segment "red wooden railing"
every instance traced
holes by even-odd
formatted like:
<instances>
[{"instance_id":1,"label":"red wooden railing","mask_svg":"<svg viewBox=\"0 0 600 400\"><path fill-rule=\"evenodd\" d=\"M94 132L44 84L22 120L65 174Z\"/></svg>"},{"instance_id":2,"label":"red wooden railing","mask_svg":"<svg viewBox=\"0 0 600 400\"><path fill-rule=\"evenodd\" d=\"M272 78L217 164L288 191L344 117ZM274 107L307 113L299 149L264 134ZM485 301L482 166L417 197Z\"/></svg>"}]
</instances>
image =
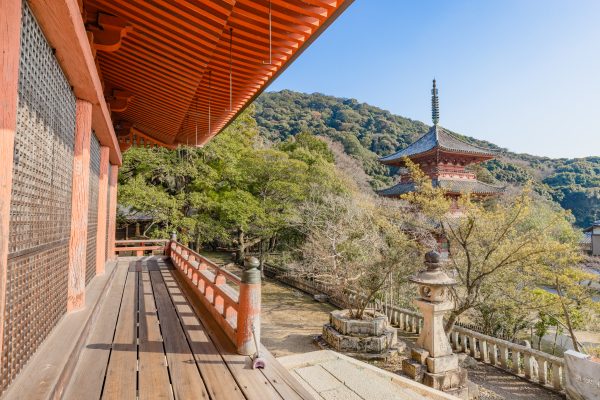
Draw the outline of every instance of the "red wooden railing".
<instances>
[{"instance_id":1,"label":"red wooden railing","mask_svg":"<svg viewBox=\"0 0 600 400\"><path fill-rule=\"evenodd\" d=\"M246 263L246 268L242 274L241 278L231 272L224 269L180 243L171 240L169 247L169 255L175 267L180 270L187 282L227 335L236 345L238 353L249 355L256 352L252 330L253 326L257 342L260 342L260 324L261 290L260 273L257 268L257 259Z\"/></svg>"},{"instance_id":2,"label":"red wooden railing","mask_svg":"<svg viewBox=\"0 0 600 400\"><path fill-rule=\"evenodd\" d=\"M158 254L166 254L168 246L170 241L166 239L142 239L138 240L119 240L115 241L115 252L119 255L123 255L120 253L130 252L139 257L145 255L147 251L150 254L160 253Z\"/></svg>"},{"instance_id":3,"label":"red wooden railing","mask_svg":"<svg viewBox=\"0 0 600 400\"><path fill-rule=\"evenodd\" d=\"M115 242L115 252L120 255L129 252L133 253L137 256L159 253L169 256L174 266L180 271L183 278L223 330L228 337L236 346L238 353L246 355L250 355L256 352L253 330L257 342L260 342L261 279L258 269L258 260L251 258L245 262L245 268L240 277L216 264L210 260L174 240L144 240L120 240Z\"/></svg>"}]
</instances>

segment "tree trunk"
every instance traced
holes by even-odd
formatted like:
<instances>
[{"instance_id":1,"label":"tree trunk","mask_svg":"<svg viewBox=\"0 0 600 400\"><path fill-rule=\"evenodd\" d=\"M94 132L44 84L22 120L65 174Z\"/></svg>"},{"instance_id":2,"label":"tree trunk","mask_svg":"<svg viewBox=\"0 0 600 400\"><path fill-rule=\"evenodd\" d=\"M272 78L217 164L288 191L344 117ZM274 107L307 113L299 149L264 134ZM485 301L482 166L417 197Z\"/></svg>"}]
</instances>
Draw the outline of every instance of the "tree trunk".
<instances>
[{"instance_id":1,"label":"tree trunk","mask_svg":"<svg viewBox=\"0 0 600 400\"><path fill-rule=\"evenodd\" d=\"M559 296L560 301L565 317L565 321L567 325L572 341L574 350L578 352L580 351L579 347L574 331L569 313L567 308L564 302L564 300L558 277L556 279L557 293Z\"/></svg>"},{"instance_id":2,"label":"tree trunk","mask_svg":"<svg viewBox=\"0 0 600 400\"><path fill-rule=\"evenodd\" d=\"M558 330L558 324L557 324L554 337L553 347L552 351L552 355L555 355L556 345L559 328Z\"/></svg>"},{"instance_id":3,"label":"tree trunk","mask_svg":"<svg viewBox=\"0 0 600 400\"><path fill-rule=\"evenodd\" d=\"M244 265L243 264L245 253L246 246L244 233L242 229L238 229L238 240L236 254L236 263L240 265Z\"/></svg>"},{"instance_id":4,"label":"tree trunk","mask_svg":"<svg viewBox=\"0 0 600 400\"><path fill-rule=\"evenodd\" d=\"M265 244L266 244L264 240L259 241L259 269L261 273L261 277L263 278L265 277L264 272L264 265L266 260L266 256L267 252L265 250Z\"/></svg>"},{"instance_id":5,"label":"tree trunk","mask_svg":"<svg viewBox=\"0 0 600 400\"><path fill-rule=\"evenodd\" d=\"M455 324L460 314L459 312L453 311L450 315L448 319L444 328L445 332L448 333L451 331Z\"/></svg>"}]
</instances>

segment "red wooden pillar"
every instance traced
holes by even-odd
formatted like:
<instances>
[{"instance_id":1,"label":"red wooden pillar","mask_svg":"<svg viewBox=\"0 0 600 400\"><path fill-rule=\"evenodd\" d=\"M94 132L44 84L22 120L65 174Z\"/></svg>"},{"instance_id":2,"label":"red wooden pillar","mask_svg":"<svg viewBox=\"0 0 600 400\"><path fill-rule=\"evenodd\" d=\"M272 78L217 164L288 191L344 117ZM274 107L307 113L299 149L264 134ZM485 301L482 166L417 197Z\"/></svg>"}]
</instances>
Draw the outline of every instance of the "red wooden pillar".
<instances>
[{"instance_id":1,"label":"red wooden pillar","mask_svg":"<svg viewBox=\"0 0 600 400\"><path fill-rule=\"evenodd\" d=\"M14 141L15 137L18 96L18 74L20 51L21 0L0 0L0 172L0 305L0 358L2 354L3 344L4 313L5 307L8 254L8 243L13 170Z\"/></svg>"},{"instance_id":2,"label":"red wooden pillar","mask_svg":"<svg viewBox=\"0 0 600 400\"><path fill-rule=\"evenodd\" d=\"M91 125L92 119L92 103L78 99L76 105L75 145L74 150L72 194L71 225L69 253L68 295L67 310L72 311L85 307L85 292L86 258L88 226L89 188L90 166Z\"/></svg>"},{"instance_id":3,"label":"red wooden pillar","mask_svg":"<svg viewBox=\"0 0 600 400\"><path fill-rule=\"evenodd\" d=\"M110 148L103 145L100 149L100 163L98 197L97 235L96 246L96 275L100 275L104 273L105 269L106 257L107 219L108 215L108 198L107 200L108 192L109 156Z\"/></svg>"},{"instance_id":4,"label":"red wooden pillar","mask_svg":"<svg viewBox=\"0 0 600 400\"><path fill-rule=\"evenodd\" d=\"M109 255L108 256L109 260L116 260L115 244L116 224L117 194L118 172L119 166L111 164L109 174L109 195L108 218L108 239L107 243Z\"/></svg>"},{"instance_id":5,"label":"red wooden pillar","mask_svg":"<svg viewBox=\"0 0 600 400\"><path fill-rule=\"evenodd\" d=\"M259 266L259 261L255 257L251 257L244 262L245 269L242 275L239 291L237 318L236 343L236 349L239 354L246 355L251 355L258 352L254 341L260 343L260 333L261 329L260 322L261 300L261 274L257 267Z\"/></svg>"}]
</instances>

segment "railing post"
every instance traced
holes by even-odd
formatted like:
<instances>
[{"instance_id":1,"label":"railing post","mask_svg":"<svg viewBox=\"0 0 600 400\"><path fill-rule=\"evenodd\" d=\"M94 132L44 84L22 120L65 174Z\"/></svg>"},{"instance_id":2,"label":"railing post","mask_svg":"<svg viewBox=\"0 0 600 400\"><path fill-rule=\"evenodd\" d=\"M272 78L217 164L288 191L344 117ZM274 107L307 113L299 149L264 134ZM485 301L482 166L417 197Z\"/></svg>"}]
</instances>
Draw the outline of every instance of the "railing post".
<instances>
[{"instance_id":1,"label":"railing post","mask_svg":"<svg viewBox=\"0 0 600 400\"><path fill-rule=\"evenodd\" d=\"M538 382L544 386L547 382L547 369L548 367L546 359L542 357L536 357L535 359L538 365Z\"/></svg>"},{"instance_id":2,"label":"railing post","mask_svg":"<svg viewBox=\"0 0 600 400\"><path fill-rule=\"evenodd\" d=\"M487 363L489 362L489 358L487 342L486 340L480 340L480 360L485 363Z\"/></svg>"},{"instance_id":3,"label":"railing post","mask_svg":"<svg viewBox=\"0 0 600 400\"><path fill-rule=\"evenodd\" d=\"M520 374L520 353L518 350L514 349L512 351L512 372L517 375Z\"/></svg>"},{"instance_id":4,"label":"railing post","mask_svg":"<svg viewBox=\"0 0 600 400\"><path fill-rule=\"evenodd\" d=\"M533 357L528 352L524 352L524 374L526 379L532 380L533 378Z\"/></svg>"},{"instance_id":5,"label":"railing post","mask_svg":"<svg viewBox=\"0 0 600 400\"><path fill-rule=\"evenodd\" d=\"M461 335L462 352L467 353L468 353L467 338L466 334L463 332ZM471 344L470 342L469 344Z\"/></svg>"},{"instance_id":6,"label":"railing post","mask_svg":"<svg viewBox=\"0 0 600 400\"><path fill-rule=\"evenodd\" d=\"M508 369L508 360L509 356L508 347L504 345L500 345L502 346L499 346L500 360L500 364L503 369Z\"/></svg>"},{"instance_id":7,"label":"railing post","mask_svg":"<svg viewBox=\"0 0 600 400\"><path fill-rule=\"evenodd\" d=\"M552 382L554 389L559 390L563 389L562 388L562 376L561 378L562 369L561 365L553 361L552 366Z\"/></svg>"},{"instance_id":8,"label":"railing post","mask_svg":"<svg viewBox=\"0 0 600 400\"><path fill-rule=\"evenodd\" d=\"M258 351L255 346L254 339L260 344L260 327L261 293L261 275L258 269L259 263L258 259L254 257L248 257L244 263L245 269L242 275L239 293L239 301L237 317L236 346L238 354L251 355ZM253 327L256 338L253 338Z\"/></svg>"},{"instance_id":9,"label":"railing post","mask_svg":"<svg viewBox=\"0 0 600 400\"><path fill-rule=\"evenodd\" d=\"M477 340L475 337L471 336L469 338L470 354L473 358L477 359Z\"/></svg>"},{"instance_id":10,"label":"railing post","mask_svg":"<svg viewBox=\"0 0 600 400\"><path fill-rule=\"evenodd\" d=\"M497 357L498 348L497 344L492 342L490 345L490 363L495 366L497 365L498 361L498 355Z\"/></svg>"},{"instance_id":11,"label":"railing post","mask_svg":"<svg viewBox=\"0 0 600 400\"><path fill-rule=\"evenodd\" d=\"M455 353L459 351L459 333L455 331L453 331L452 333L451 331L452 342L454 349Z\"/></svg>"}]
</instances>

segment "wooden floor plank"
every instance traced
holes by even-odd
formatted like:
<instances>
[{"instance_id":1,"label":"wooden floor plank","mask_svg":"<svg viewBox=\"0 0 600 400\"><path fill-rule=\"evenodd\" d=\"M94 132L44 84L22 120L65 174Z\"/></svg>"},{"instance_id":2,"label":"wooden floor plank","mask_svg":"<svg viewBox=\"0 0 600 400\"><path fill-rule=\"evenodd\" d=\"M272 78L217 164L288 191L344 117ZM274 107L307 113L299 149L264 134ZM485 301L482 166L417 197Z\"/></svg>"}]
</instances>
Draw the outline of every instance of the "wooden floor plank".
<instances>
[{"instance_id":1,"label":"wooden floor plank","mask_svg":"<svg viewBox=\"0 0 600 400\"><path fill-rule=\"evenodd\" d=\"M267 367L261 371L278 392L287 400L290 399L314 400L314 396L284 367L273 356L261 343L261 357L265 359Z\"/></svg>"},{"instance_id":2,"label":"wooden floor plank","mask_svg":"<svg viewBox=\"0 0 600 400\"><path fill-rule=\"evenodd\" d=\"M139 274L139 288L138 292L139 316L139 368L138 376L139 382L139 399L172 399L173 395L169 378L163 346L163 339L161 333L149 273L144 269Z\"/></svg>"},{"instance_id":3,"label":"wooden floor plank","mask_svg":"<svg viewBox=\"0 0 600 400\"><path fill-rule=\"evenodd\" d=\"M118 262L114 276L106 294L105 299L100 306L101 307L85 347L82 351L74 372L62 398L66 400L78 400L83 398L100 399L103 385L118 315L122 298L129 262Z\"/></svg>"},{"instance_id":4,"label":"wooden floor plank","mask_svg":"<svg viewBox=\"0 0 600 400\"><path fill-rule=\"evenodd\" d=\"M196 298L194 293L180 275L177 270L169 270L169 274L174 277L179 286L182 290L187 300L194 310L212 341L222 356L238 385L247 399L256 400L283 399L283 397L275 390L271 384L260 371L251 369L251 359L246 356L242 356L237 354L233 345L222 330L204 308L200 300Z\"/></svg>"},{"instance_id":5,"label":"wooden floor plank","mask_svg":"<svg viewBox=\"0 0 600 400\"><path fill-rule=\"evenodd\" d=\"M162 272L164 280L187 337L190 344L202 376L206 384L209 393L212 399L217 400L242 400L245 398L220 354L208 335L181 291L178 284L167 270L163 269Z\"/></svg>"},{"instance_id":6,"label":"wooden floor plank","mask_svg":"<svg viewBox=\"0 0 600 400\"><path fill-rule=\"evenodd\" d=\"M194 357L188 344L184 333L168 293L160 271L156 270L150 270L150 275L163 336L164 342L174 395L176 399L209 399L204 383L197 368Z\"/></svg>"},{"instance_id":7,"label":"wooden floor plank","mask_svg":"<svg viewBox=\"0 0 600 400\"><path fill-rule=\"evenodd\" d=\"M114 340L110 357L102 399L136 400L137 356L137 314L136 287L137 275L135 269L135 262L131 262L128 269L120 310L115 332Z\"/></svg>"}]
</instances>

